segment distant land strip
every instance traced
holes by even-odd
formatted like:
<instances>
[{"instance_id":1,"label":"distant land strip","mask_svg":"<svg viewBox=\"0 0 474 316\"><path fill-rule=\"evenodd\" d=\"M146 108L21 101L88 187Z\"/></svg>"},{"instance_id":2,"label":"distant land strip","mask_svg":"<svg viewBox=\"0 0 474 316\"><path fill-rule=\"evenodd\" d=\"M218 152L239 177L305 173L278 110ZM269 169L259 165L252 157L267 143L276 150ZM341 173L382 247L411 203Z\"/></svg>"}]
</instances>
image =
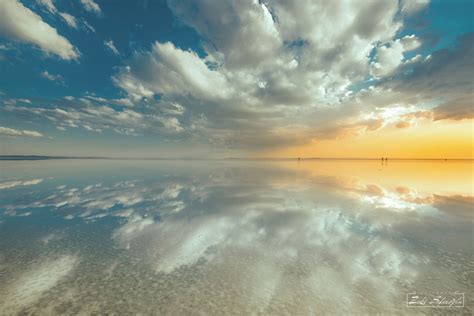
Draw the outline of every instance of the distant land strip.
<instances>
[{"instance_id":1,"label":"distant land strip","mask_svg":"<svg viewBox=\"0 0 474 316\"><path fill-rule=\"evenodd\" d=\"M0 160L42 160L63 159L109 159L106 157L79 157L59 156L53 156L33 155L0 155Z\"/></svg>"}]
</instances>

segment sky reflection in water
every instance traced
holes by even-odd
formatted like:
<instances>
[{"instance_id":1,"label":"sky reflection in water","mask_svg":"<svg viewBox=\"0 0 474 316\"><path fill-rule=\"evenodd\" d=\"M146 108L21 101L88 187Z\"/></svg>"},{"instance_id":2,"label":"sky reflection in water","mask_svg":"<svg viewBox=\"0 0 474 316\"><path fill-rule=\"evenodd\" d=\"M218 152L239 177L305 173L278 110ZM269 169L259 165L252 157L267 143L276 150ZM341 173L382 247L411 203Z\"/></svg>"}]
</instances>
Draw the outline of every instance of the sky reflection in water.
<instances>
[{"instance_id":1,"label":"sky reflection in water","mask_svg":"<svg viewBox=\"0 0 474 316\"><path fill-rule=\"evenodd\" d=\"M236 313L294 314L327 313L442 313L457 312L472 313L473 167L472 162L395 162L382 165L378 162L322 161L246 162L86 161L1 162L0 173L0 308L4 313L33 312L37 313L148 312L175 314L202 312L209 314ZM414 291L458 291L466 293L465 309L406 308L406 293Z\"/></svg>"}]
</instances>

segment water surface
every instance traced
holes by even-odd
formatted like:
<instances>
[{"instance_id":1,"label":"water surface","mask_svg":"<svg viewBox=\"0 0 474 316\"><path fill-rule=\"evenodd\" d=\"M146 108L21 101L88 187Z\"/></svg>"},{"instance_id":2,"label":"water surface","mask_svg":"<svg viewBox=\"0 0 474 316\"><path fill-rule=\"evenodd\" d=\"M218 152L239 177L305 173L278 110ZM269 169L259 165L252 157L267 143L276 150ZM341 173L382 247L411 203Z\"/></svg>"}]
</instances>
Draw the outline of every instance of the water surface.
<instances>
[{"instance_id":1,"label":"water surface","mask_svg":"<svg viewBox=\"0 0 474 316\"><path fill-rule=\"evenodd\" d=\"M473 164L469 162L400 161L383 164L377 161L164 161L57 160L0 162L0 311L4 314L28 313L45 314L107 313L214 314L372 314L471 314L473 310ZM407 292L465 292L465 308L407 307Z\"/></svg>"}]
</instances>

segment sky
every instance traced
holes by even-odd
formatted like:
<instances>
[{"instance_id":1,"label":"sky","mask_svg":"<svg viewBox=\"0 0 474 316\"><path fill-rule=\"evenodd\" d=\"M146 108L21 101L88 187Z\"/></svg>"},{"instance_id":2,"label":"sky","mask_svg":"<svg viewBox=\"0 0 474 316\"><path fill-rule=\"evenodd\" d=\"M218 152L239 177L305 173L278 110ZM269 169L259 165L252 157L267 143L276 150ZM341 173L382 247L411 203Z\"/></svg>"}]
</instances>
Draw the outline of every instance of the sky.
<instances>
[{"instance_id":1,"label":"sky","mask_svg":"<svg viewBox=\"0 0 474 316\"><path fill-rule=\"evenodd\" d=\"M259 0L122 0L0 0L0 154L130 157L280 157L328 157L473 158L474 36L474 2L470 0L386 0L376 1L344 0Z\"/></svg>"}]
</instances>

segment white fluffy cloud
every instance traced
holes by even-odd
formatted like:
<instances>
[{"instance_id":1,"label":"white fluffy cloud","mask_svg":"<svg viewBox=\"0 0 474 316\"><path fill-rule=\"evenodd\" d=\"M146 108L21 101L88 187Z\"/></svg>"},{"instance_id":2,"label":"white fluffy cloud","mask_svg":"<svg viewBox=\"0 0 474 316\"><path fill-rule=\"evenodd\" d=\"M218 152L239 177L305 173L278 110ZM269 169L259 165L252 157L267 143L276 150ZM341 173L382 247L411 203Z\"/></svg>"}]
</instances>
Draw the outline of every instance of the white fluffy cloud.
<instances>
[{"instance_id":1,"label":"white fluffy cloud","mask_svg":"<svg viewBox=\"0 0 474 316\"><path fill-rule=\"evenodd\" d=\"M120 133L134 135L165 131L224 148L255 149L275 146L302 145L319 138L337 137L373 131L395 123L382 116L383 108L407 108L403 115L420 111L415 105L426 103L429 97L420 93L403 93L397 78L411 73L416 76L411 70L429 63L428 59L416 53L422 42L416 35L399 36L407 17L426 7L427 1L365 1L350 0L339 2L305 0L297 1L270 0L266 1L244 0L237 4L231 0L213 1L168 0L168 5L179 20L196 31L201 37L203 51L198 53L169 42L154 42L148 50L137 51L130 59L124 61L113 76L114 83L128 94L125 98L107 100L90 94L70 109L58 104L58 109L74 115L56 126L60 130L79 127L95 132L110 129ZM100 14L100 8L94 1L80 0L90 10ZM55 122L61 121L58 113L53 113L45 107L42 113ZM104 41L106 48L116 55L120 53L112 40ZM90 117L89 108L100 103L96 118ZM141 116L121 119L129 110ZM125 112L109 105L130 107ZM46 8L53 2L44 0ZM402 97L406 104L399 104Z\"/></svg>"},{"instance_id":2,"label":"white fluffy cloud","mask_svg":"<svg viewBox=\"0 0 474 316\"><path fill-rule=\"evenodd\" d=\"M132 96L136 98L141 97L146 97L151 98L154 94L161 93L169 95L191 94L197 97L206 99L224 97L228 90L225 77L219 72L210 70L204 61L196 53L189 51L184 51L176 47L171 43L155 43L150 53L138 55L132 60L130 65L121 69L120 73L115 77L115 81L119 87L125 90Z\"/></svg>"},{"instance_id":3,"label":"white fluffy cloud","mask_svg":"<svg viewBox=\"0 0 474 316\"><path fill-rule=\"evenodd\" d=\"M26 7L17 0L4 0L0 2L0 35L10 39L35 45L42 49L45 53L57 55L63 59L75 59L79 58L79 52L66 38L58 34L57 30L43 21L41 17Z\"/></svg>"},{"instance_id":4,"label":"white fluffy cloud","mask_svg":"<svg viewBox=\"0 0 474 316\"><path fill-rule=\"evenodd\" d=\"M101 10L99 5L93 0L80 0L84 7L87 11L92 12L96 14L101 14Z\"/></svg>"},{"instance_id":5,"label":"white fluffy cloud","mask_svg":"<svg viewBox=\"0 0 474 316\"><path fill-rule=\"evenodd\" d=\"M348 87L364 77L369 71L369 54L376 42L391 40L402 24L395 17L399 9L398 1L370 2L348 1L346 5L340 6L329 2L301 1L290 4L282 1L270 1L263 5L255 1L243 1L238 5L231 1L208 2L170 1L169 5L175 14L184 22L198 31L204 39L207 56L201 60L194 54L194 65L189 67L189 57L193 54L165 44L155 44L150 54L142 54L139 60L135 59L116 77L118 85L135 96L143 95L149 97L155 94L168 94L170 89L164 89L164 80L168 86L181 86L184 77L191 82L190 74L203 83L219 76L226 81L226 87L213 85L213 89L203 86L207 90L233 91L234 102L248 105L269 106L281 104L295 106L317 106L337 103L348 94ZM149 70L159 66L172 70L170 74L155 76ZM185 70L197 68L201 69L196 74ZM192 82L190 87L196 87L196 83ZM173 53L172 58L164 55ZM192 92L187 88L180 91ZM133 76L127 74L132 70Z\"/></svg>"},{"instance_id":6,"label":"white fluffy cloud","mask_svg":"<svg viewBox=\"0 0 474 316\"><path fill-rule=\"evenodd\" d=\"M37 0L37 2L46 8L49 12L53 13L53 14L57 12L57 8L55 6L53 2L53 0Z\"/></svg>"},{"instance_id":7,"label":"white fluffy cloud","mask_svg":"<svg viewBox=\"0 0 474 316\"><path fill-rule=\"evenodd\" d=\"M207 49L217 61L222 62L228 67L255 67L267 61L280 50L282 42L272 17L267 6L256 1L168 1L169 5L176 15L199 32L203 37L209 41ZM214 52L214 47L219 50Z\"/></svg>"},{"instance_id":8,"label":"white fluffy cloud","mask_svg":"<svg viewBox=\"0 0 474 316\"><path fill-rule=\"evenodd\" d=\"M369 54L376 42L391 40L402 25L395 17L399 9L398 1L368 2L348 1L343 4L333 2L315 1L301 1L290 3L286 1L269 1L265 4L260 4L256 1L244 1L238 5L230 1L209 2L205 1L190 2L169 0L169 4L174 13L187 24L196 29L206 41L205 48L208 55L205 59L218 64L218 71L229 78L233 85L265 103L296 105L318 105L336 102L347 93L347 87L352 83L363 78L369 70Z\"/></svg>"},{"instance_id":9,"label":"white fluffy cloud","mask_svg":"<svg viewBox=\"0 0 474 316\"><path fill-rule=\"evenodd\" d=\"M43 71L40 75L44 78L51 81L58 83L64 83L64 79L61 75L57 74L52 74L47 71Z\"/></svg>"},{"instance_id":10,"label":"white fluffy cloud","mask_svg":"<svg viewBox=\"0 0 474 316\"><path fill-rule=\"evenodd\" d=\"M70 27L78 29L77 21L75 17L67 13L61 12L59 14L62 18Z\"/></svg>"},{"instance_id":11,"label":"white fluffy cloud","mask_svg":"<svg viewBox=\"0 0 474 316\"><path fill-rule=\"evenodd\" d=\"M361 104L351 88L371 76L381 78L397 72L405 62L404 52L416 50L421 44L415 35L397 38L397 33L403 26L402 5L398 0L361 2L354 0L339 2L305 0L294 2L271 0L264 3L252 0L241 1L237 4L233 1L182 1L168 0L169 7L182 22L196 30L202 37L205 56L199 56L195 52L177 47L171 43L154 43L149 52L139 52L114 74L114 81L136 103L143 98L150 100L159 95L158 107L162 104L179 104L186 110L188 121L182 128L200 135L207 141L227 147L259 148L308 142L320 133L314 131L330 123L335 124L342 120L344 125L357 126L373 130L383 126L383 119L360 119L365 110L370 113L377 106L384 107L383 103ZM347 116L353 116L348 124ZM371 58L375 49L375 59Z\"/></svg>"},{"instance_id":12,"label":"white fluffy cloud","mask_svg":"<svg viewBox=\"0 0 474 316\"><path fill-rule=\"evenodd\" d=\"M404 51L411 51L416 49L420 47L421 45L421 43L419 39L414 35L407 35L401 39L404 49Z\"/></svg>"},{"instance_id":13,"label":"white fluffy cloud","mask_svg":"<svg viewBox=\"0 0 474 316\"><path fill-rule=\"evenodd\" d=\"M376 78L388 76L394 74L398 68L403 63L404 59L404 52L415 50L421 46L420 40L414 35L410 35L390 42L381 46L377 47L376 51L377 61L371 64L371 74Z\"/></svg>"},{"instance_id":14,"label":"white fluffy cloud","mask_svg":"<svg viewBox=\"0 0 474 316\"><path fill-rule=\"evenodd\" d=\"M260 103L261 107L281 104L295 106L315 106L336 104L345 97L351 84L363 79L369 69L369 56L375 42L391 40L402 25L395 17L399 9L398 1L365 2L355 1L347 1L343 3L322 1L269 1L264 4L254 1L244 1L237 4L231 1L210 2L206 1L177 1L169 0L169 5L173 11L182 21L195 29L205 39L206 60L216 63L218 71L227 77L240 96L245 95L246 99L237 103Z\"/></svg>"},{"instance_id":15,"label":"white fluffy cloud","mask_svg":"<svg viewBox=\"0 0 474 316\"><path fill-rule=\"evenodd\" d=\"M4 0L0 2L0 35L10 39L35 45L42 49L46 54L55 54L63 59L70 60L79 59L79 52L66 38L58 34L57 30L43 21L40 16L24 6L17 0Z\"/></svg>"},{"instance_id":16,"label":"white fluffy cloud","mask_svg":"<svg viewBox=\"0 0 474 316\"><path fill-rule=\"evenodd\" d=\"M372 64L372 75L377 78L387 76L394 73L394 72L402 62L403 58L403 53L404 49L402 43L398 40L391 43L390 46L382 46L377 48L377 57L378 61Z\"/></svg>"},{"instance_id":17,"label":"white fluffy cloud","mask_svg":"<svg viewBox=\"0 0 474 316\"><path fill-rule=\"evenodd\" d=\"M44 136L40 133L36 131L24 130L19 130L11 128L4 127L0 127L0 136L27 136L36 137L40 137Z\"/></svg>"},{"instance_id":18,"label":"white fluffy cloud","mask_svg":"<svg viewBox=\"0 0 474 316\"><path fill-rule=\"evenodd\" d=\"M46 8L50 13L59 15L66 23L69 26L76 29L78 28L77 21L75 17L70 14L63 12L59 12L54 4L53 0L37 0L39 4Z\"/></svg>"}]
</instances>

